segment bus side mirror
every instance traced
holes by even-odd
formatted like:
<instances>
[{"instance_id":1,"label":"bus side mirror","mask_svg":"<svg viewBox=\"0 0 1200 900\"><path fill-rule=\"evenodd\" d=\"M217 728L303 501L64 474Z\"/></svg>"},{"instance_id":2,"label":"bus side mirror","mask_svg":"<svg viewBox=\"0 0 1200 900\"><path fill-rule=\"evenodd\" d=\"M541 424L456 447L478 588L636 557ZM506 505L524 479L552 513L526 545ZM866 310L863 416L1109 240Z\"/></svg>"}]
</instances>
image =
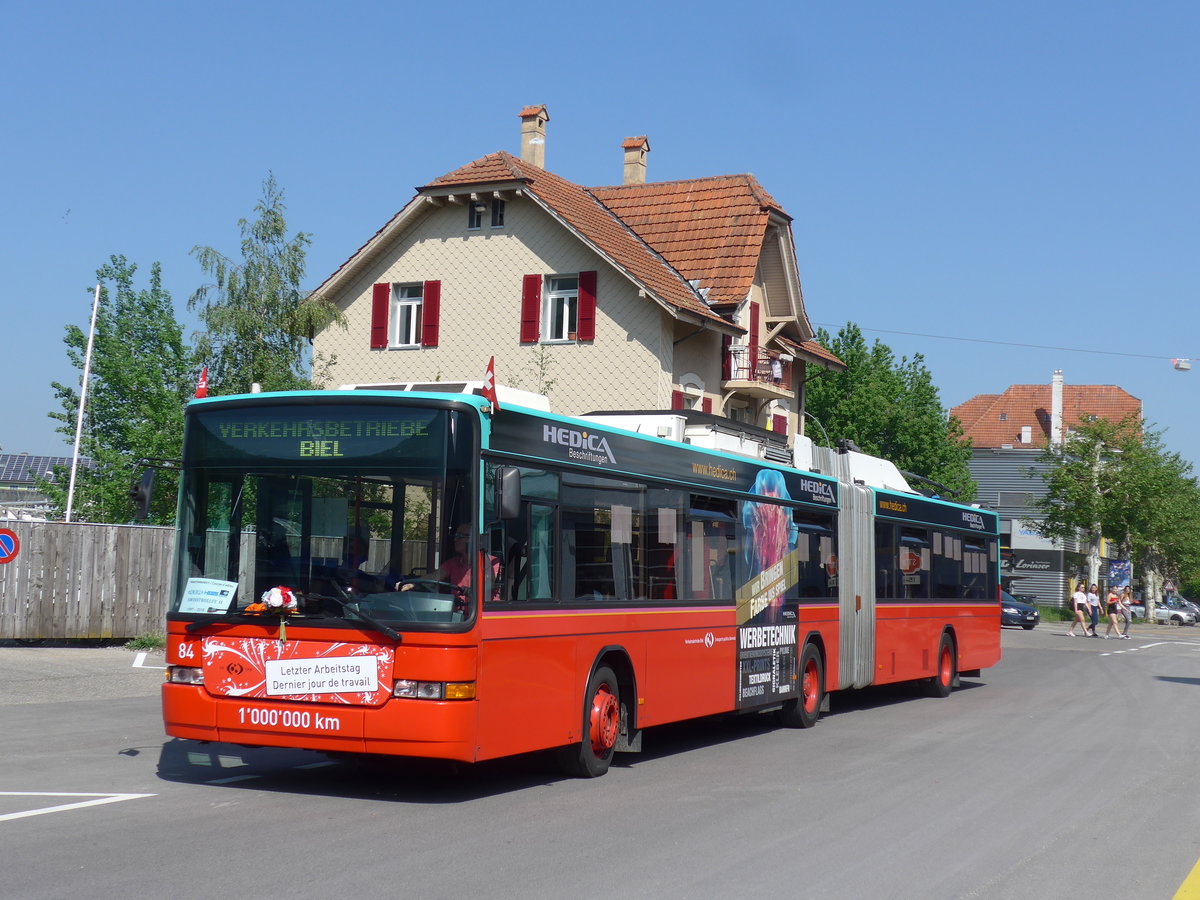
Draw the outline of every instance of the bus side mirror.
<instances>
[{"instance_id":1,"label":"bus side mirror","mask_svg":"<svg viewBox=\"0 0 1200 900\"><path fill-rule=\"evenodd\" d=\"M142 474L140 480L133 483L129 492L129 496L134 506L134 520L143 523L148 517L156 474L156 469L148 468Z\"/></svg>"},{"instance_id":2,"label":"bus side mirror","mask_svg":"<svg viewBox=\"0 0 1200 900\"><path fill-rule=\"evenodd\" d=\"M519 517L521 506L521 476L519 468L510 466L500 466L496 471L496 509L501 520L512 520Z\"/></svg>"}]
</instances>

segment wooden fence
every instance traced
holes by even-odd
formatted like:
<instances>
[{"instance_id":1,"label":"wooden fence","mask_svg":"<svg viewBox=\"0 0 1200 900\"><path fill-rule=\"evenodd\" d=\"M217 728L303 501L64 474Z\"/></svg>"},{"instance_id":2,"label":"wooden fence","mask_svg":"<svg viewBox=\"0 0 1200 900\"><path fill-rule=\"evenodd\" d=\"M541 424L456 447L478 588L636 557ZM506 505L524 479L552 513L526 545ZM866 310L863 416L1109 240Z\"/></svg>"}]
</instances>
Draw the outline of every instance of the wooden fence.
<instances>
[{"instance_id":1,"label":"wooden fence","mask_svg":"<svg viewBox=\"0 0 1200 900\"><path fill-rule=\"evenodd\" d=\"M15 559L0 566L0 639L122 639L163 630L168 603L174 530L161 527L77 524L0 520L0 526L15 533L21 545Z\"/></svg>"}]
</instances>

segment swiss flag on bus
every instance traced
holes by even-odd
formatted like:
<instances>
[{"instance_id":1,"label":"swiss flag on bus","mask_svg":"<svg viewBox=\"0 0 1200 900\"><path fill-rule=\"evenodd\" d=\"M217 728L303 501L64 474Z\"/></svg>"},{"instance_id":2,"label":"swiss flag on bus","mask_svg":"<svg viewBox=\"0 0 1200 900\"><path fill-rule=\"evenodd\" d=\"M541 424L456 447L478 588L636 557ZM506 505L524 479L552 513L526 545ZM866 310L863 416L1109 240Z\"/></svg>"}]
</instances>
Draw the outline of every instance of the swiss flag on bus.
<instances>
[{"instance_id":1,"label":"swiss flag on bus","mask_svg":"<svg viewBox=\"0 0 1200 900\"><path fill-rule=\"evenodd\" d=\"M489 360L482 388L482 396L490 402L496 411L500 411L500 405L498 401L495 384L494 361L494 355Z\"/></svg>"},{"instance_id":2,"label":"swiss flag on bus","mask_svg":"<svg viewBox=\"0 0 1200 900\"><path fill-rule=\"evenodd\" d=\"M197 398L207 398L208 382L208 373L207 366L204 366L202 371L194 397Z\"/></svg>"}]
</instances>

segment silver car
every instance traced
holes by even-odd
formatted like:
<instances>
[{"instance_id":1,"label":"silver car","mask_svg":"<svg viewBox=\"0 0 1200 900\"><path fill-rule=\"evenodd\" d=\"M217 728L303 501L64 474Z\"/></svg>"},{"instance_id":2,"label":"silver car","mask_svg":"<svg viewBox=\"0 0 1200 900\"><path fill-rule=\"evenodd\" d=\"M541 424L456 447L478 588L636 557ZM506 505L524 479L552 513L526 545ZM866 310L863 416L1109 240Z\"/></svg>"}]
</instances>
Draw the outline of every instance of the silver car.
<instances>
[{"instance_id":1,"label":"silver car","mask_svg":"<svg viewBox=\"0 0 1200 900\"><path fill-rule=\"evenodd\" d=\"M1161 624L1184 625L1195 625L1197 621L1197 615L1189 608L1191 604L1178 598L1168 598L1155 606L1156 621ZM1134 604L1130 606L1131 617L1136 621L1145 619L1145 606L1140 604Z\"/></svg>"}]
</instances>

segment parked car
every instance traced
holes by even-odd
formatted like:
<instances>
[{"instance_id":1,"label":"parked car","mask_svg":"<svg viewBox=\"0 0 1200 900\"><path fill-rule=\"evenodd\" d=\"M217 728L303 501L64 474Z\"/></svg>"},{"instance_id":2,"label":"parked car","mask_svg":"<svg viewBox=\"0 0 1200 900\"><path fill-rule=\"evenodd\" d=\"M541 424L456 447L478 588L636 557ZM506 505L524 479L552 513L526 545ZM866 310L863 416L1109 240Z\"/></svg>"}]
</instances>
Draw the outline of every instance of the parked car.
<instances>
[{"instance_id":1,"label":"parked car","mask_svg":"<svg viewBox=\"0 0 1200 900\"><path fill-rule=\"evenodd\" d=\"M1196 623L1200 623L1200 605L1193 601L1176 595L1175 599L1181 604L1183 608L1191 612L1196 619Z\"/></svg>"},{"instance_id":2,"label":"parked car","mask_svg":"<svg viewBox=\"0 0 1200 900\"><path fill-rule=\"evenodd\" d=\"M1019 626L1027 630L1032 630L1040 620L1040 613L1035 606L1018 600L1006 591L1001 591L1001 626Z\"/></svg>"},{"instance_id":3,"label":"parked car","mask_svg":"<svg viewBox=\"0 0 1200 900\"><path fill-rule=\"evenodd\" d=\"M1165 599L1155 606L1156 621L1161 624L1184 625L1195 625L1198 617L1177 598L1172 599ZM1134 604L1130 606L1131 615L1134 621L1144 620L1146 615L1145 608L1143 604Z\"/></svg>"}]
</instances>

